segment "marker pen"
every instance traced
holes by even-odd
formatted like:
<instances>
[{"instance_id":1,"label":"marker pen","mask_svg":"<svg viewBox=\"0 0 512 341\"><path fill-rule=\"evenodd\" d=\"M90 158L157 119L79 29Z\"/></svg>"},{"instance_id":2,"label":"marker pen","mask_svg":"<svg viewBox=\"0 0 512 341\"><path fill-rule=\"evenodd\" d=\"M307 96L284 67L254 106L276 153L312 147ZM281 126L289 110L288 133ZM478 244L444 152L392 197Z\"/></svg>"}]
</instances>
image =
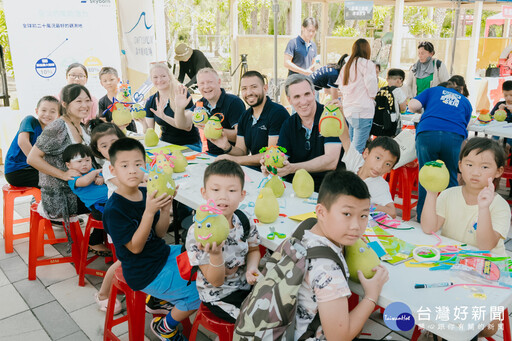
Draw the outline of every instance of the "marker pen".
<instances>
[{"instance_id":1,"label":"marker pen","mask_svg":"<svg viewBox=\"0 0 512 341\"><path fill-rule=\"evenodd\" d=\"M426 288L432 288L445 287L453 285L453 282L442 282L440 283L422 284L415 284L415 289Z\"/></svg>"}]
</instances>

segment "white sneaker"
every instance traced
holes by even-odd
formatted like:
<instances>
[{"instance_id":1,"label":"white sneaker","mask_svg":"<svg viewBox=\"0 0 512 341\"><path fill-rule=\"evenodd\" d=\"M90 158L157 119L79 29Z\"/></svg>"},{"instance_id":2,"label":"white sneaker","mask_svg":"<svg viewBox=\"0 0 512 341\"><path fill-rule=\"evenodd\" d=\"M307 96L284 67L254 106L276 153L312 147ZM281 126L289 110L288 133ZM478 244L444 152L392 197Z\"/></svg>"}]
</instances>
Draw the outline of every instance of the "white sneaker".
<instances>
[{"instance_id":1,"label":"white sneaker","mask_svg":"<svg viewBox=\"0 0 512 341\"><path fill-rule=\"evenodd\" d=\"M95 302L96 302L98 306L100 311L102 311L106 312L107 310L109 299L100 300L97 292L94 294ZM116 298L115 306L114 311L114 315L116 315L120 313L122 309L122 305L120 301Z\"/></svg>"}]
</instances>

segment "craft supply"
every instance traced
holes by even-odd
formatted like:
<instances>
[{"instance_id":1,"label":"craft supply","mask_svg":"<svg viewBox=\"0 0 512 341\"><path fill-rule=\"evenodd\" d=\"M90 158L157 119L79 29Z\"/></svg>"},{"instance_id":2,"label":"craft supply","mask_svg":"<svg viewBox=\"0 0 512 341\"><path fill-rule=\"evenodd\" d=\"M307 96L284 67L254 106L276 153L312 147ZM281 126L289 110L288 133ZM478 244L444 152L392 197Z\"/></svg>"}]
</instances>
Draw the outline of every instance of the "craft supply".
<instances>
[{"instance_id":1,"label":"craft supply","mask_svg":"<svg viewBox=\"0 0 512 341\"><path fill-rule=\"evenodd\" d=\"M452 286L453 284L453 282L442 282L438 283L422 284L415 284L414 288L416 289L425 288L435 288Z\"/></svg>"},{"instance_id":2,"label":"craft supply","mask_svg":"<svg viewBox=\"0 0 512 341\"><path fill-rule=\"evenodd\" d=\"M436 262L440 260L441 253L439 249L434 247L428 247L422 246L424 247L416 247L413 251L413 258L418 262Z\"/></svg>"},{"instance_id":3,"label":"craft supply","mask_svg":"<svg viewBox=\"0 0 512 341\"><path fill-rule=\"evenodd\" d=\"M464 286L473 286L486 287L500 289L510 289L510 287L494 285L480 284L476 284L470 283L472 284L465 283L467 284L454 284L450 286L443 290L445 291L449 290L455 287Z\"/></svg>"},{"instance_id":4,"label":"craft supply","mask_svg":"<svg viewBox=\"0 0 512 341\"><path fill-rule=\"evenodd\" d=\"M270 233L267 235L267 239L272 240L276 239L274 238L277 237L278 239L282 239L286 238L286 234L284 234L277 232L276 231L274 226L270 226L269 231L270 229Z\"/></svg>"},{"instance_id":5,"label":"craft supply","mask_svg":"<svg viewBox=\"0 0 512 341\"><path fill-rule=\"evenodd\" d=\"M363 237L394 237L394 235L371 235L363 234Z\"/></svg>"},{"instance_id":6,"label":"craft supply","mask_svg":"<svg viewBox=\"0 0 512 341\"><path fill-rule=\"evenodd\" d=\"M373 249L379 258L380 258L388 253L386 251L379 242L378 240L376 241L372 241L366 244Z\"/></svg>"}]
</instances>

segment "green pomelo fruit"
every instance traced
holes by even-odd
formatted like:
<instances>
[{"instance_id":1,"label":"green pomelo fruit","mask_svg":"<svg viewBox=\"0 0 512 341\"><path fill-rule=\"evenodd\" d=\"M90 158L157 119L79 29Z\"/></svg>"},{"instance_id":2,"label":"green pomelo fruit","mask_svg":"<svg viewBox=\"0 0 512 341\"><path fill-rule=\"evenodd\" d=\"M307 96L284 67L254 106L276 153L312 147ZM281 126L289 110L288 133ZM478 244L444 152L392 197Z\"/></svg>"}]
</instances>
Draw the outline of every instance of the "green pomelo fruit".
<instances>
[{"instance_id":1,"label":"green pomelo fruit","mask_svg":"<svg viewBox=\"0 0 512 341\"><path fill-rule=\"evenodd\" d=\"M285 190L285 186L283 181L277 176L272 176L270 180L266 183L264 187L267 188L271 188L276 198L277 197L278 198L282 196Z\"/></svg>"},{"instance_id":2,"label":"green pomelo fruit","mask_svg":"<svg viewBox=\"0 0 512 341\"><path fill-rule=\"evenodd\" d=\"M207 122L205 125L204 130L204 134L207 139L219 139L222 135L223 127L222 127L220 119L216 116L212 116Z\"/></svg>"},{"instance_id":3,"label":"green pomelo fruit","mask_svg":"<svg viewBox=\"0 0 512 341\"><path fill-rule=\"evenodd\" d=\"M195 223L194 230L194 236L197 242L201 243L204 247L208 243L213 244L215 241L219 246L226 239L229 233L229 223L223 214L213 214L209 211L205 211L197 210L194 219ZM207 216L212 215L209 217Z\"/></svg>"},{"instance_id":4,"label":"green pomelo fruit","mask_svg":"<svg viewBox=\"0 0 512 341\"><path fill-rule=\"evenodd\" d=\"M344 119L340 109L336 106L332 105L326 105L320 119L320 124L319 126L320 134L325 137L339 137L342 133L345 127Z\"/></svg>"},{"instance_id":5,"label":"green pomelo fruit","mask_svg":"<svg viewBox=\"0 0 512 341\"><path fill-rule=\"evenodd\" d=\"M428 162L420 169L418 177L420 183L427 191L436 192L440 192L447 188L449 183L450 177L449 172L446 167L443 161L438 160Z\"/></svg>"},{"instance_id":6,"label":"green pomelo fruit","mask_svg":"<svg viewBox=\"0 0 512 341\"><path fill-rule=\"evenodd\" d=\"M275 146L271 146L273 147L268 147L264 154L264 162L265 166L271 166L277 168L281 168L283 167L283 163L285 160L285 155L280 149Z\"/></svg>"},{"instance_id":7,"label":"green pomelo fruit","mask_svg":"<svg viewBox=\"0 0 512 341\"><path fill-rule=\"evenodd\" d=\"M360 239L358 239L353 245L345 246L345 259L348 267L351 280L355 282L360 283L357 272L359 270L361 270L365 278L369 279L373 277L375 273L372 269L378 266L381 262L375 251L368 246L365 242Z\"/></svg>"},{"instance_id":8,"label":"green pomelo fruit","mask_svg":"<svg viewBox=\"0 0 512 341\"><path fill-rule=\"evenodd\" d=\"M299 169L295 174L292 182L292 186L296 195L301 198L309 198L314 191L314 181L310 174L304 169Z\"/></svg>"},{"instance_id":9,"label":"green pomelo fruit","mask_svg":"<svg viewBox=\"0 0 512 341\"><path fill-rule=\"evenodd\" d=\"M112 119L115 124L119 126L125 125L129 124L132 120L132 116L130 112L131 110L131 106L125 106L123 103L117 102L115 103L114 104L114 108L112 112Z\"/></svg>"},{"instance_id":10,"label":"green pomelo fruit","mask_svg":"<svg viewBox=\"0 0 512 341\"><path fill-rule=\"evenodd\" d=\"M494 118L495 120L500 122L505 121L506 117L507 119L507 114L505 110L497 110L494 114Z\"/></svg>"},{"instance_id":11,"label":"green pomelo fruit","mask_svg":"<svg viewBox=\"0 0 512 341\"><path fill-rule=\"evenodd\" d=\"M132 108L132 113L133 119L142 119L146 117L146 112L143 106L139 104L134 104Z\"/></svg>"},{"instance_id":12,"label":"green pomelo fruit","mask_svg":"<svg viewBox=\"0 0 512 341\"><path fill-rule=\"evenodd\" d=\"M159 142L159 138L153 128L148 128L145 135L144 142L147 148L148 147L152 147L156 146Z\"/></svg>"},{"instance_id":13,"label":"green pomelo fruit","mask_svg":"<svg viewBox=\"0 0 512 341\"><path fill-rule=\"evenodd\" d=\"M172 178L172 173L165 173L160 170L157 171L153 170L148 173L147 190L147 194L153 193L156 189L158 191L155 197L160 197L164 192L171 196L174 195L176 187L173 179Z\"/></svg>"},{"instance_id":14,"label":"green pomelo fruit","mask_svg":"<svg viewBox=\"0 0 512 341\"><path fill-rule=\"evenodd\" d=\"M271 188L262 188L257 198L255 203L254 212L259 221L263 223L268 224L273 223L278 218L279 214L279 204Z\"/></svg>"},{"instance_id":15,"label":"green pomelo fruit","mask_svg":"<svg viewBox=\"0 0 512 341\"><path fill-rule=\"evenodd\" d=\"M174 167L174 172L179 173L184 172L187 166L188 166L188 162L186 158L182 153L181 151L175 151L171 154L176 157L173 159Z\"/></svg>"}]
</instances>

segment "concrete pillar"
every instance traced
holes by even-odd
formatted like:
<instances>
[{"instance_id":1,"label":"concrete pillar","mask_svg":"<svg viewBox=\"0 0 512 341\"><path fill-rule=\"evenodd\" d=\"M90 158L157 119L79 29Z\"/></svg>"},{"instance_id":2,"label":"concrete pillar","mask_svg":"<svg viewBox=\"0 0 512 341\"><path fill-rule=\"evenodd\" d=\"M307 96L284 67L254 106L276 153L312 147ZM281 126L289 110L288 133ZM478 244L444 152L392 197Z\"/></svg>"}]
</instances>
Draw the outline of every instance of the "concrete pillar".
<instances>
[{"instance_id":1,"label":"concrete pillar","mask_svg":"<svg viewBox=\"0 0 512 341\"><path fill-rule=\"evenodd\" d=\"M160 61L167 60L167 44L166 46L167 38L166 40L165 9L164 0L154 0L154 19L156 44L156 61Z\"/></svg>"},{"instance_id":2,"label":"concrete pillar","mask_svg":"<svg viewBox=\"0 0 512 341\"><path fill-rule=\"evenodd\" d=\"M470 94L475 92L470 90L473 87L476 70L479 41L480 33L481 31L480 26L482 16L483 2L481 1L475 1L474 8L473 20L472 35L469 48L468 55L468 61L466 73L466 82L468 85Z\"/></svg>"},{"instance_id":3,"label":"concrete pillar","mask_svg":"<svg viewBox=\"0 0 512 341\"><path fill-rule=\"evenodd\" d=\"M291 34L292 36L296 36L300 34L301 30L302 20L301 16L302 0L292 0L292 15Z\"/></svg>"},{"instance_id":4,"label":"concrete pillar","mask_svg":"<svg viewBox=\"0 0 512 341\"><path fill-rule=\"evenodd\" d=\"M393 30L393 38L391 52L391 68L399 68L401 63L401 52L403 32L403 26L404 4L404 0L396 0L395 3L394 19Z\"/></svg>"}]
</instances>

